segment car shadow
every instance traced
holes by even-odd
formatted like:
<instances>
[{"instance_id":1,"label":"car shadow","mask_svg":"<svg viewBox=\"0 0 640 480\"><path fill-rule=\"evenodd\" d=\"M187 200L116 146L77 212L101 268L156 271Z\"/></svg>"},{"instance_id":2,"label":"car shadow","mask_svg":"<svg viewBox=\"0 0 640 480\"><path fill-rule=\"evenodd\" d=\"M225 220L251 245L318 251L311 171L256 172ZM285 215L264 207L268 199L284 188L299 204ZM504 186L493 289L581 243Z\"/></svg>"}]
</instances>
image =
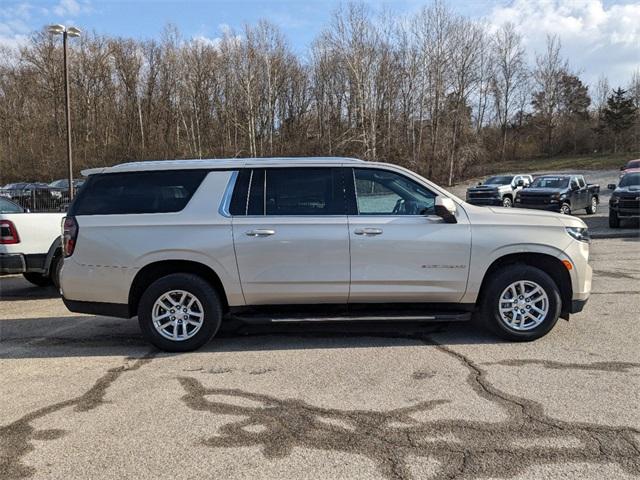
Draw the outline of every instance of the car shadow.
<instances>
[{"instance_id":1,"label":"car shadow","mask_svg":"<svg viewBox=\"0 0 640 480\"><path fill-rule=\"evenodd\" d=\"M428 344L431 336L446 333L446 344L490 344L503 342L469 322L389 322L294 323L288 324L253 325L229 322L211 342L192 354L255 351L355 348L393 348ZM0 358L49 358L90 356L116 356L139 357L148 353L151 346L142 338L136 319L119 319L84 315L80 316L10 319L0 320Z\"/></svg>"},{"instance_id":2,"label":"car shadow","mask_svg":"<svg viewBox=\"0 0 640 480\"><path fill-rule=\"evenodd\" d=\"M60 293L54 286L38 287L31 284L21 278L17 279L14 277L0 277L0 301L4 302L9 301L47 299L60 298Z\"/></svg>"}]
</instances>

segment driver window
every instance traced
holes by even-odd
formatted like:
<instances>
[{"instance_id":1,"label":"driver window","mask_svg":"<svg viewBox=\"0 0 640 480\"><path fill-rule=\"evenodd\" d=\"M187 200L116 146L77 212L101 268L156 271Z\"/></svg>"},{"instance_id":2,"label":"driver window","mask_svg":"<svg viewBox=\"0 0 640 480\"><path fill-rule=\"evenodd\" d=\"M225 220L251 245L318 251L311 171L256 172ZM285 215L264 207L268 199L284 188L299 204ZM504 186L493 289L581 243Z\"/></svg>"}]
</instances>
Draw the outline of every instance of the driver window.
<instances>
[{"instance_id":1,"label":"driver window","mask_svg":"<svg viewBox=\"0 0 640 480\"><path fill-rule=\"evenodd\" d=\"M572 179L571 180L571 188L573 189L577 189L578 187L578 183L576 179L574 178Z\"/></svg>"},{"instance_id":2,"label":"driver window","mask_svg":"<svg viewBox=\"0 0 640 480\"><path fill-rule=\"evenodd\" d=\"M354 169L354 176L358 211L358 215L424 215L433 214L435 210L435 199L436 195L414 181L396 173L384 170L374 169Z\"/></svg>"},{"instance_id":3,"label":"driver window","mask_svg":"<svg viewBox=\"0 0 640 480\"><path fill-rule=\"evenodd\" d=\"M585 182L583 177L579 177L578 180L579 186L580 188L584 188L585 186Z\"/></svg>"}]
</instances>

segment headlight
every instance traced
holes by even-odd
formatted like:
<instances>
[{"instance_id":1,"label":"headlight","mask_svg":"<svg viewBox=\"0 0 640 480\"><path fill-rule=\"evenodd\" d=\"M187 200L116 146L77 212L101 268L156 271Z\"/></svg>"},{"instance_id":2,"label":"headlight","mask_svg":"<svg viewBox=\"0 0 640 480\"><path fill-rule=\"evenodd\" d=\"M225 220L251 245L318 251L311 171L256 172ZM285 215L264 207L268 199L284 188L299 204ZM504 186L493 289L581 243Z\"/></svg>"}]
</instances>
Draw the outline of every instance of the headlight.
<instances>
[{"instance_id":1,"label":"headlight","mask_svg":"<svg viewBox=\"0 0 640 480\"><path fill-rule=\"evenodd\" d=\"M579 241L589 243L590 239L589 233L587 228L579 227L566 227L566 232L573 238Z\"/></svg>"}]
</instances>

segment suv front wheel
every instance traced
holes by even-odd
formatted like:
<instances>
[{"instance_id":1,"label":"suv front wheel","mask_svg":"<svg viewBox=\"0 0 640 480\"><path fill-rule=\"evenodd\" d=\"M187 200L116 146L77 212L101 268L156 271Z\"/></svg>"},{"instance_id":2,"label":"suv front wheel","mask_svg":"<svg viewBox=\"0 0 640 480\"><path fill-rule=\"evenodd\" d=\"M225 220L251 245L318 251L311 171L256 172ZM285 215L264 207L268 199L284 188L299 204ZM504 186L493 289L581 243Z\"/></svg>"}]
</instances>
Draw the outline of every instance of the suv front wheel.
<instances>
[{"instance_id":1,"label":"suv front wheel","mask_svg":"<svg viewBox=\"0 0 640 480\"><path fill-rule=\"evenodd\" d=\"M194 350L206 344L216 333L220 327L222 316L221 303L213 287L199 276L185 273L169 274L157 280L149 286L140 299L138 310L139 325L145 338L154 345L163 350L173 352L181 352Z\"/></svg>"},{"instance_id":2,"label":"suv front wheel","mask_svg":"<svg viewBox=\"0 0 640 480\"><path fill-rule=\"evenodd\" d=\"M488 285L482 300L481 311L482 318L487 327L502 338L513 341L529 341L537 339L547 334L555 325L560 314L561 306L561 299L559 290L556 284L548 274L537 268L522 264L516 264L507 267L495 276Z\"/></svg>"}]
</instances>

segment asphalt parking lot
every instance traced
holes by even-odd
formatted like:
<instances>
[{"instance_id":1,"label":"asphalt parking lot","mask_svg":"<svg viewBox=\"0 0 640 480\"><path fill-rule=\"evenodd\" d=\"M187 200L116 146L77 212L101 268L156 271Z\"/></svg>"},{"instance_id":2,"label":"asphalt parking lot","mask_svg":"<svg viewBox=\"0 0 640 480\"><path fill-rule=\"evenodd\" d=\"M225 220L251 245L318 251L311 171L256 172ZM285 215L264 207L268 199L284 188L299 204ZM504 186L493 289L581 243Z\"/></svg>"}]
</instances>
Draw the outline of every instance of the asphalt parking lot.
<instances>
[{"instance_id":1,"label":"asphalt parking lot","mask_svg":"<svg viewBox=\"0 0 640 480\"><path fill-rule=\"evenodd\" d=\"M325 479L394 478L523 478L628 479L640 476L640 242L635 239L594 240L591 263L595 271L592 297L585 310L567 322L561 320L549 336L528 345L500 342L468 324L338 325L255 327L226 332L201 351L177 355L157 352L143 342L135 321L70 314L52 290L34 288L17 276L0 278L0 366L2 374L0 421L0 479L175 478L320 478Z\"/></svg>"}]
</instances>

